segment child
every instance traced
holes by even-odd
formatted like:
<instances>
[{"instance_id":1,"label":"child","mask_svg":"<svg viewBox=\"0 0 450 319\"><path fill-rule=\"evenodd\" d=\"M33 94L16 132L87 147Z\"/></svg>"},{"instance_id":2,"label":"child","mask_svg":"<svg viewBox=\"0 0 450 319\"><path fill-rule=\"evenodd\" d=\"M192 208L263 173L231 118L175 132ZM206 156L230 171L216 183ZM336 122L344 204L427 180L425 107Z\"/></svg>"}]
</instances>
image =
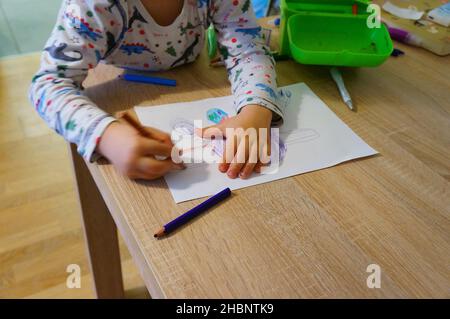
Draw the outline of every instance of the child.
<instances>
[{"instance_id":1,"label":"child","mask_svg":"<svg viewBox=\"0 0 450 319\"><path fill-rule=\"evenodd\" d=\"M271 124L281 123L283 114L277 103L276 77L273 60L267 48L260 43L259 34L260 30L254 17L249 0L64 0L56 25L47 43L42 56L40 69L34 78L30 90L30 98L35 108L48 125L71 142L77 144L79 153L87 160L92 161L99 155L106 157L118 170L131 178L154 179L174 169L183 169L182 165L176 164L169 159L157 160L155 156L170 156L172 145L169 134L147 127L153 138L144 138L134 129L101 110L81 93L81 85L90 70L100 62L141 70L156 71L173 68L194 61L201 52L206 28L213 23L218 35L219 49L225 61L238 115L227 119L216 126L226 138L224 161L219 164L219 170L232 178L248 178L254 170L260 171L261 163L250 159L257 149L241 134L226 134L226 128L263 128L270 129ZM238 156L243 156L245 161L237 161Z\"/></svg>"}]
</instances>

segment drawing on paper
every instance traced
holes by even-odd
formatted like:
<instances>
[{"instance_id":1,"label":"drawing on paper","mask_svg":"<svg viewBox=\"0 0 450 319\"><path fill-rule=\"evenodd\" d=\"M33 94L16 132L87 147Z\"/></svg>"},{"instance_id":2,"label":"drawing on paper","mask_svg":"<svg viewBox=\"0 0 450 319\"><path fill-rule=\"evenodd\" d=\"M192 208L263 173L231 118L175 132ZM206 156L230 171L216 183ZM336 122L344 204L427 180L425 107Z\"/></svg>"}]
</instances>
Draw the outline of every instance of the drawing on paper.
<instances>
[{"instance_id":1,"label":"drawing on paper","mask_svg":"<svg viewBox=\"0 0 450 319\"><path fill-rule=\"evenodd\" d=\"M173 121L171 138L175 145L180 150L180 154L183 160L198 163L205 154L206 150L211 156L220 157L223 153L223 140L219 139L217 140L203 139L195 134L195 126L193 121L178 118ZM201 157L198 159L195 157Z\"/></svg>"},{"instance_id":2,"label":"drawing on paper","mask_svg":"<svg viewBox=\"0 0 450 319\"><path fill-rule=\"evenodd\" d=\"M285 139L285 144L289 145L290 144L303 143L313 141L319 138L320 134L314 129L310 128L301 128L303 129L285 130L287 131L280 130L281 135L285 136L284 141Z\"/></svg>"},{"instance_id":3,"label":"drawing on paper","mask_svg":"<svg viewBox=\"0 0 450 319\"><path fill-rule=\"evenodd\" d=\"M203 139L194 134L194 125L184 120L177 123L174 127L172 138L173 141L176 141L176 146L181 152L182 158L190 162L199 163L205 154L210 154L219 160L223 156L225 140L219 139L215 140ZM298 129L287 132L281 132L285 137L284 139L280 138L280 135L277 130L272 129L271 132L272 150L271 163L274 159L276 163L281 163L285 158L289 145L292 145L314 141L320 137L320 135L316 130L308 128L303 129ZM278 153L278 159L273 156Z\"/></svg>"},{"instance_id":4,"label":"drawing on paper","mask_svg":"<svg viewBox=\"0 0 450 319\"><path fill-rule=\"evenodd\" d=\"M224 111L222 109L216 108L211 108L213 109L209 109L206 114L209 121L210 121L213 123L218 124L224 120L228 118L228 114Z\"/></svg>"},{"instance_id":5,"label":"drawing on paper","mask_svg":"<svg viewBox=\"0 0 450 319\"><path fill-rule=\"evenodd\" d=\"M278 103L282 104L284 107L284 109L286 109L290 103L291 97L292 97L292 93L290 90L286 89L280 89L278 92Z\"/></svg>"},{"instance_id":6,"label":"drawing on paper","mask_svg":"<svg viewBox=\"0 0 450 319\"><path fill-rule=\"evenodd\" d=\"M205 161L186 165L190 168L172 173L164 176L176 203L213 194L221 189L226 185L232 189L237 189L263 183L336 165L351 159L369 156L377 153L350 129L304 84L295 84L275 93L279 99L277 106L281 109L285 108L284 123L277 132L282 141L272 151L276 158L279 154L282 161L277 167L276 159L260 174L254 174L250 179L230 179L218 171L216 165L205 165ZM208 118L207 111L216 108L226 111L229 117L236 115L232 106L235 101L233 95L216 99L210 99L193 102L162 106L158 109L142 107L137 107L136 112L141 122L147 126L153 126L169 132L174 128L173 135L186 136L192 141L196 135L196 128L216 124ZM204 151L202 138L196 137L200 139L201 151ZM203 120L203 124L198 124L194 119ZM174 120L173 114L177 114L178 120ZM214 115L211 120L219 121Z\"/></svg>"},{"instance_id":7,"label":"drawing on paper","mask_svg":"<svg viewBox=\"0 0 450 319\"><path fill-rule=\"evenodd\" d=\"M177 118L172 121L172 139L182 155L183 160L188 160L188 162L200 163L204 154L212 154L215 158L219 159L223 156L225 140L221 139L204 139L196 135L194 121L183 118ZM296 129L290 130L283 127L279 130L275 129L271 130L272 151L271 162L281 163L284 159L288 150L288 146L293 144L309 142L317 139L321 136L315 129L309 128ZM213 123L217 124L229 117L228 113L219 108L211 108L206 111L206 118ZM290 90L284 89L280 89L278 93L278 100L281 106L288 107L292 94ZM279 158L274 158L277 153Z\"/></svg>"},{"instance_id":8,"label":"drawing on paper","mask_svg":"<svg viewBox=\"0 0 450 319\"><path fill-rule=\"evenodd\" d=\"M186 135L193 135L194 133L194 125L193 121L178 118L176 119L175 119L172 125L172 134L177 134L177 136L175 137L180 137Z\"/></svg>"}]
</instances>

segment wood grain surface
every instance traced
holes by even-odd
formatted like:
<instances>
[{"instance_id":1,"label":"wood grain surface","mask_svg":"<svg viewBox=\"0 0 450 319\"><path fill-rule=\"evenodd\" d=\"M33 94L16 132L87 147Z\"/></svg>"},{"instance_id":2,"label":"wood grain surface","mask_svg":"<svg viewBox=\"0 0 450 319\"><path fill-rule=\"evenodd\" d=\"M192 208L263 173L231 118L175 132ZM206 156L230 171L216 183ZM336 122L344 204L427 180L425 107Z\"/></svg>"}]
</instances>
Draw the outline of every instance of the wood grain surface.
<instances>
[{"instance_id":1,"label":"wood grain surface","mask_svg":"<svg viewBox=\"0 0 450 319\"><path fill-rule=\"evenodd\" d=\"M76 191L66 142L48 127L28 101L27 93L32 77L39 67L40 53L0 58L0 298L91 298L95 296L92 290L93 279L89 270ZM149 294L123 241L119 236L125 298L148 298ZM78 264L81 269L81 289L69 289L66 284L68 274L66 270L69 264ZM109 297L115 289L108 289ZM112 269L117 269L119 265L114 265Z\"/></svg>"},{"instance_id":2,"label":"wood grain surface","mask_svg":"<svg viewBox=\"0 0 450 319\"><path fill-rule=\"evenodd\" d=\"M377 156L349 162L335 167L235 191L230 199L163 240L155 240L152 235L160 226L202 201L196 200L175 205L163 179L147 182L129 180L119 174L108 163L89 164L89 168L153 298L248 297L305 298L355 297L450 297L450 59L435 56L423 50L395 44L407 54L399 58L391 58L380 67L343 70L344 79L358 109L357 113L349 111L342 101L326 67L301 66L291 61L278 62L277 68L280 86L304 81L352 130L381 153ZM224 68L210 68L204 54L195 63L166 72L162 76L176 78L179 86L173 88L124 82L116 78L122 72L114 67L103 65L92 71L86 83L86 93L101 107L111 112L128 109L136 105L156 105L229 95L230 89ZM369 289L366 284L368 264L377 264L382 268L381 289Z\"/></svg>"}]
</instances>

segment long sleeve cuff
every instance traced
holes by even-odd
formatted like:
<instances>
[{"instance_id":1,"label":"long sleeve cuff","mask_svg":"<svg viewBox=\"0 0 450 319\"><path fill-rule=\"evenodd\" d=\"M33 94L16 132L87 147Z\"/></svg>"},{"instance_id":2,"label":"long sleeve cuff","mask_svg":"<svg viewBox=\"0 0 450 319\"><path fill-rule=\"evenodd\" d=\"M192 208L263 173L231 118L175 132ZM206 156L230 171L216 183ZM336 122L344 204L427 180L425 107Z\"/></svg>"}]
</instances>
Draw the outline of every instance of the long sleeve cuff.
<instances>
[{"instance_id":1,"label":"long sleeve cuff","mask_svg":"<svg viewBox=\"0 0 450 319\"><path fill-rule=\"evenodd\" d=\"M95 121L94 120L95 126L91 126L91 132L89 137L87 138L85 143L80 143L78 147L78 151L80 155L84 157L84 159L90 162L95 162L101 155L95 152L96 148L100 141L101 137L108 126L113 122L118 120L112 116L108 115L100 118Z\"/></svg>"},{"instance_id":2,"label":"long sleeve cuff","mask_svg":"<svg viewBox=\"0 0 450 319\"><path fill-rule=\"evenodd\" d=\"M284 101L281 101L282 95L279 94L274 98L270 96L264 97L264 94L260 94L256 95L248 95L242 96L235 100L235 107L238 113L239 113L242 108L248 105L259 105L271 110L273 112L272 121L272 126L281 126L284 120L283 117L283 113L280 107L279 108L280 103L284 103Z\"/></svg>"},{"instance_id":3,"label":"long sleeve cuff","mask_svg":"<svg viewBox=\"0 0 450 319\"><path fill-rule=\"evenodd\" d=\"M238 113L239 113L242 108L248 105L259 105L271 110L273 112L272 121L272 125L274 126L278 126L282 124L283 122L283 114L279 107L273 102L269 100L267 100L259 96L248 96L238 102L236 106L236 109Z\"/></svg>"}]
</instances>

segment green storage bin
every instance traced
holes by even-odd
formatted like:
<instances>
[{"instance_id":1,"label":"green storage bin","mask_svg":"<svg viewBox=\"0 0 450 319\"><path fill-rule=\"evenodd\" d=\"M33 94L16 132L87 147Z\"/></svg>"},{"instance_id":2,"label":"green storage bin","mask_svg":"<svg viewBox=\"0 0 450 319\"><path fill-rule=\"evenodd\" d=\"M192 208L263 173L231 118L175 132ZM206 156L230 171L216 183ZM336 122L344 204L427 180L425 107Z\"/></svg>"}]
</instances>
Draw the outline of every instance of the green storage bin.
<instances>
[{"instance_id":1,"label":"green storage bin","mask_svg":"<svg viewBox=\"0 0 450 319\"><path fill-rule=\"evenodd\" d=\"M281 54L290 56L299 63L306 64L342 66L360 67L365 66L371 67L380 65L389 57L393 49L393 45L386 27L382 24L380 28L367 28L367 19L370 14L366 12L368 1L334 0L282 0L281 35ZM358 7L358 15L352 14L352 7L355 3Z\"/></svg>"}]
</instances>

